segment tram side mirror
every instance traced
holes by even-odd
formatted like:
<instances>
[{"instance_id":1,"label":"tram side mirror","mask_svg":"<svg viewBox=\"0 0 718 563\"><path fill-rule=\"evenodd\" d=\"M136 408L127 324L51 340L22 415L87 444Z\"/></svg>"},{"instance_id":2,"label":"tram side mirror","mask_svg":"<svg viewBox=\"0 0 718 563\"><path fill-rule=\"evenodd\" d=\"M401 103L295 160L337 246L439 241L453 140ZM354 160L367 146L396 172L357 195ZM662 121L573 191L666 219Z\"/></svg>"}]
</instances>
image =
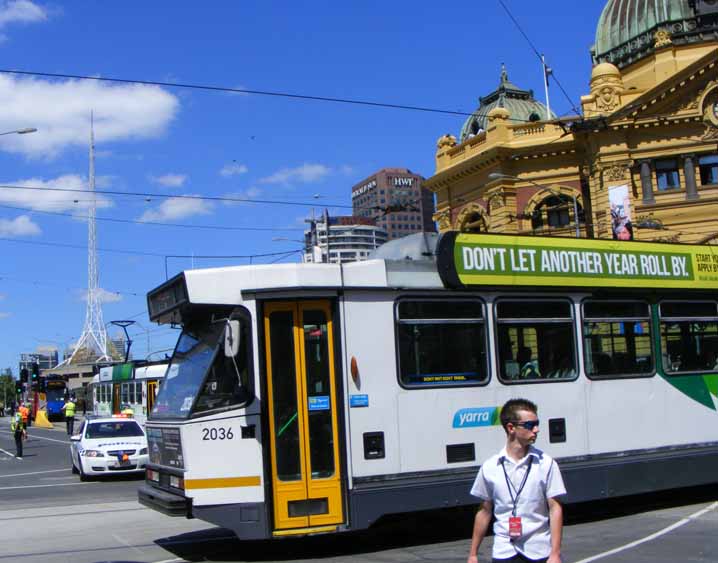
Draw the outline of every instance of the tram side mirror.
<instances>
[{"instance_id":1,"label":"tram side mirror","mask_svg":"<svg viewBox=\"0 0 718 563\"><path fill-rule=\"evenodd\" d=\"M239 350L240 342L240 324L238 320L228 320L226 324L224 336L224 353L226 357L232 357L236 356Z\"/></svg>"}]
</instances>

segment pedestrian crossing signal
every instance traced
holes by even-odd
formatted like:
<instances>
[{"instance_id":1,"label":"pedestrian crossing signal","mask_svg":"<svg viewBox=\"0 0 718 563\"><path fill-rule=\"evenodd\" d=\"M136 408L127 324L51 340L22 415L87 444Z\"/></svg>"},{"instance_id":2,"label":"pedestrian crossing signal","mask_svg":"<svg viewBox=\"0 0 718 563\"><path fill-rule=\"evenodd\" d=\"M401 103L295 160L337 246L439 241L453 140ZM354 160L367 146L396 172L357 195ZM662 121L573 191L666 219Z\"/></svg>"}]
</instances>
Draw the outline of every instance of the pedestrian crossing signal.
<instances>
[{"instance_id":1,"label":"pedestrian crossing signal","mask_svg":"<svg viewBox=\"0 0 718 563\"><path fill-rule=\"evenodd\" d=\"M20 372L20 381L24 383L28 382L29 373L27 369L23 368Z\"/></svg>"}]
</instances>

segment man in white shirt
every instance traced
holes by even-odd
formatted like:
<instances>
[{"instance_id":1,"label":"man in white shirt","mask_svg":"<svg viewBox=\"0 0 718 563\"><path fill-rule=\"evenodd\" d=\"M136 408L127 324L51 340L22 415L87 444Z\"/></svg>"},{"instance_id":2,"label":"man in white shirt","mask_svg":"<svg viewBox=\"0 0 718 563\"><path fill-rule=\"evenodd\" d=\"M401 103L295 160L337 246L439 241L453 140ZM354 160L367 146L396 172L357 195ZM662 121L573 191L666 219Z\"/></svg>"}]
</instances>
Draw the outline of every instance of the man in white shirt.
<instances>
[{"instance_id":1,"label":"man in white shirt","mask_svg":"<svg viewBox=\"0 0 718 563\"><path fill-rule=\"evenodd\" d=\"M550 456L533 446L537 436L539 423L536 404L524 399L511 399L503 406L500 415L502 425L506 433L506 446L500 453L491 457L482 465L470 493L484 501L475 518L468 563L478 563L477 551L487 531L493 514L495 518L492 562L520 562L561 563L560 551L563 522L562 506L556 498L567 493L557 464Z\"/></svg>"}]
</instances>

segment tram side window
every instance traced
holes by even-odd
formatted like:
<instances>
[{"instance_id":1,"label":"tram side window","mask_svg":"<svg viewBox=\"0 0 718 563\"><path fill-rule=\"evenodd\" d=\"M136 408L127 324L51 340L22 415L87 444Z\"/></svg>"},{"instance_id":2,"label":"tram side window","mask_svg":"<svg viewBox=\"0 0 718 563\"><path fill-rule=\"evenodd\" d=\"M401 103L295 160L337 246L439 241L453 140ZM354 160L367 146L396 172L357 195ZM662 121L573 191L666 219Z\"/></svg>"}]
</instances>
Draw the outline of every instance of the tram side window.
<instances>
[{"instance_id":1,"label":"tram side window","mask_svg":"<svg viewBox=\"0 0 718 563\"><path fill-rule=\"evenodd\" d=\"M126 405L130 403L130 395L131 391L129 387L133 385L133 382L129 382L127 383L122 383L121 386L121 400L120 398L121 405Z\"/></svg>"},{"instance_id":2,"label":"tram side window","mask_svg":"<svg viewBox=\"0 0 718 563\"><path fill-rule=\"evenodd\" d=\"M718 307L716 302L709 301L699 302L660 302L661 351L664 371L671 374L718 371Z\"/></svg>"},{"instance_id":3,"label":"tram side window","mask_svg":"<svg viewBox=\"0 0 718 563\"><path fill-rule=\"evenodd\" d=\"M194 413L232 406L237 406L247 403L252 397L250 386L250 382L248 358L248 348L252 343L247 321L243 319L239 322L240 330L240 345L236 356L228 357L224 354L221 336L220 341L220 349L216 354L213 362L209 369L194 408Z\"/></svg>"},{"instance_id":4,"label":"tram side window","mask_svg":"<svg viewBox=\"0 0 718 563\"><path fill-rule=\"evenodd\" d=\"M583 328L584 350L587 376L595 378L616 378L630 376L651 375L654 371L654 363L651 342L651 334L650 309L648 303L633 301L610 301L588 300L583 303Z\"/></svg>"},{"instance_id":5,"label":"tram side window","mask_svg":"<svg viewBox=\"0 0 718 563\"><path fill-rule=\"evenodd\" d=\"M502 300L496 304L497 322L497 342L499 358L499 374L502 381L512 382L569 380L575 378L577 373L575 347L575 334L571 304L567 301L526 301Z\"/></svg>"},{"instance_id":6,"label":"tram side window","mask_svg":"<svg viewBox=\"0 0 718 563\"><path fill-rule=\"evenodd\" d=\"M481 384L488 381L485 328L485 322L482 302L475 300L424 300L404 299L399 301L396 308L399 357L399 374L401 385L408 387L471 385Z\"/></svg>"}]
</instances>

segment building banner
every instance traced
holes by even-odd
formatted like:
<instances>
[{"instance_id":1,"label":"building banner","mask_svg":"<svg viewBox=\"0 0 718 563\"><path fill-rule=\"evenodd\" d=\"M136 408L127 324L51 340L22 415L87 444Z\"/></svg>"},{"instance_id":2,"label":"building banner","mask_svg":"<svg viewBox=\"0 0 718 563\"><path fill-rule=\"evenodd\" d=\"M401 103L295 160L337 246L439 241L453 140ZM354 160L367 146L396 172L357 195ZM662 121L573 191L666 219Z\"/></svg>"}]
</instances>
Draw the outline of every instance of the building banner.
<instances>
[{"instance_id":1,"label":"building banner","mask_svg":"<svg viewBox=\"0 0 718 563\"><path fill-rule=\"evenodd\" d=\"M476 234L448 233L442 235L437 248L437 265L444 285L451 287L465 287L495 285L518 286L596 287L718 289L718 246L714 252L713 246L639 242L615 240Z\"/></svg>"},{"instance_id":2,"label":"building banner","mask_svg":"<svg viewBox=\"0 0 718 563\"><path fill-rule=\"evenodd\" d=\"M632 213L628 185L612 186L608 190L612 231L614 239L621 240L633 240Z\"/></svg>"}]
</instances>

